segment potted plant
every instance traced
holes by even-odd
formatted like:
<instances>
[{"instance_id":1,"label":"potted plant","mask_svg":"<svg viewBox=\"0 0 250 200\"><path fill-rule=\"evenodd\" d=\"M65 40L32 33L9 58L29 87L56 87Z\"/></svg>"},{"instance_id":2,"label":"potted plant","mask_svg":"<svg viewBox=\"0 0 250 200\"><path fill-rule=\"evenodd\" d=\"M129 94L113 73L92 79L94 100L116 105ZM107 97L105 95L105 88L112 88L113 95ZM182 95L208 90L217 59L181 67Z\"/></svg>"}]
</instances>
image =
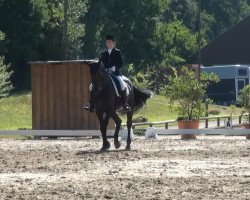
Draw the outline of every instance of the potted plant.
<instances>
[{"instance_id":1,"label":"potted plant","mask_svg":"<svg viewBox=\"0 0 250 200\"><path fill-rule=\"evenodd\" d=\"M214 74L202 73L199 80L197 80L196 75L193 71L189 70L187 67L183 67L180 72L180 74L178 77L176 69L173 68L175 74L169 77L169 84L163 88L163 92L164 96L169 100L170 106L172 109L177 111L179 117L177 118L178 122L178 129L199 129L199 118L205 116L205 100L204 102L206 90L210 82L218 82L219 80L218 76ZM197 134L182 134L181 137L183 139L195 139Z\"/></svg>"},{"instance_id":2,"label":"potted plant","mask_svg":"<svg viewBox=\"0 0 250 200\"><path fill-rule=\"evenodd\" d=\"M238 97L237 100L241 105L243 109L242 111L242 115L245 111L246 112L250 113L250 85L246 85L240 92ZM247 129L250 129L250 122L248 119L248 123L243 126ZM250 135L249 134L245 136L247 137L245 138L250 139Z\"/></svg>"}]
</instances>

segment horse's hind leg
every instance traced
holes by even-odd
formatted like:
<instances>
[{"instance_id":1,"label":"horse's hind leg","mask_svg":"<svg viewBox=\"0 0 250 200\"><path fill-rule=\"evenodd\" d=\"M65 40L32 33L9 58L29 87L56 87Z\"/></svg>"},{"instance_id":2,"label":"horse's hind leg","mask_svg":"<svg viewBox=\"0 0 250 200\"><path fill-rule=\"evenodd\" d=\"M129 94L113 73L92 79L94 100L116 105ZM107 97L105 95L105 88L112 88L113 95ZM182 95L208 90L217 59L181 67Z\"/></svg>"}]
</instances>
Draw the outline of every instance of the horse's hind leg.
<instances>
[{"instance_id":1,"label":"horse's hind leg","mask_svg":"<svg viewBox=\"0 0 250 200\"><path fill-rule=\"evenodd\" d=\"M119 131L121 127L121 123L122 121L116 113L115 113L112 118L114 121L116 125L116 127L114 135L114 144L116 149L120 148L121 145L118 139L119 135Z\"/></svg>"},{"instance_id":2,"label":"horse's hind leg","mask_svg":"<svg viewBox=\"0 0 250 200\"><path fill-rule=\"evenodd\" d=\"M131 150L131 145L130 147L131 143L131 134L132 120L133 113L132 112L128 112L130 113L127 113L127 126L128 134L127 141L126 150Z\"/></svg>"}]
</instances>

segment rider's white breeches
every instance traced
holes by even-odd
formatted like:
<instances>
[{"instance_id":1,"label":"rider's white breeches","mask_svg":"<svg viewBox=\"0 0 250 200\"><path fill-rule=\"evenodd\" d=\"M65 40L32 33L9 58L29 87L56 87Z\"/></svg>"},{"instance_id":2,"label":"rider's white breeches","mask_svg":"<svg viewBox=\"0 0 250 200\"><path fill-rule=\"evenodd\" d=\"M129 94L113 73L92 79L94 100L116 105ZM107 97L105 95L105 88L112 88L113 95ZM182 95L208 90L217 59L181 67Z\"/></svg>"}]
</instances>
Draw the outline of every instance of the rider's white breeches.
<instances>
[{"instance_id":1,"label":"rider's white breeches","mask_svg":"<svg viewBox=\"0 0 250 200\"><path fill-rule=\"evenodd\" d=\"M124 80L123 81L122 76L116 76L116 77L119 81L121 87L121 91L123 91L127 88L126 87Z\"/></svg>"},{"instance_id":2,"label":"rider's white breeches","mask_svg":"<svg viewBox=\"0 0 250 200\"><path fill-rule=\"evenodd\" d=\"M93 87L92 82L89 86L89 90L92 91L93 89Z\"/></svg>"},{"instance_id":3,"label":"rider's white breeches","mask_svg":"<svg viewBox=\"0 0 250 200\"><path fill-rule=\"evenodd\" d=\"M126 85L123 79L122 80L122 76L116 76L116 77L118 80L120 84L121 90L122 91L124 91L126 89ZM89 90L92 91L93 89L93 87L92 82L89 87Z\"/></svg>"}]
</instances>

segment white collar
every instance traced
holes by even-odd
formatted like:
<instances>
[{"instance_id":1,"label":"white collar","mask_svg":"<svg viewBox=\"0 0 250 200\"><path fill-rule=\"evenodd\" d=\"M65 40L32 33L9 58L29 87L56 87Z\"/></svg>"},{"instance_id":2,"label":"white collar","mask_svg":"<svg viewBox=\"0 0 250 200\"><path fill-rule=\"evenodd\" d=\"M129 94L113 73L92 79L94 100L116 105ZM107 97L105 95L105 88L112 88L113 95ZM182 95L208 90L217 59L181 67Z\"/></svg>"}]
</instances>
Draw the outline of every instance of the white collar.
<instances>
[{"instance_id":1,"label":"white collar","mask_svg":"<svg viewBox=\"0 0 250 200\"><path fill-rule=\"evenodd\" d=\"M108 52L110 55L113 49L112 47L112 49L108 49Z\"/></svg>"}]
</instances>

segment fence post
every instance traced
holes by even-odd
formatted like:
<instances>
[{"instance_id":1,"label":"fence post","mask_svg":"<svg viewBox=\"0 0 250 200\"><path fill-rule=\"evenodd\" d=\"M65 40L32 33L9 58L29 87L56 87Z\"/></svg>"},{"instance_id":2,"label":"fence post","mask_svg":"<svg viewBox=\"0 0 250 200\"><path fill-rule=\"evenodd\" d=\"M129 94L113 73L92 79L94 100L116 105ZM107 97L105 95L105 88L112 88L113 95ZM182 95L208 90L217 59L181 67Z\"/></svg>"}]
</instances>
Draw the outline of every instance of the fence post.
<instances>
[{"instance_id":1,"label":"fence post","mask_svg":"<svg viewBox=\"0 0 250 200\"><path fill-rule=\"evenodd\" d=\"M240 114L239 119L239 124L241 124L242 120L242 116Z\"/></svg>"},{"instance_id":2,"label":"fence post","mask_svg":"<svg viewBox=\"0 0 250 200\"><path fill-rule=\"evenodd\" d=\"M220 127L220 118L218 116L217 121L217 127Z\"/></svg>"},{"instance_id":3,"label":"fence post","mask_svg":"<svg viewBox=\"0 0 250 200\"><path fill-rule=\"evenodd\" d=\"M206 117L205 122L205 128L208 128L208 119Z\"/></svg>"},{"instance_id":4,"label":"fence post","mask_svg":"<svg viewBox=\"0 0 250 200\"><path fill-rule=\"evenodd\" d=\"M165 129L168 129L168 123L165 123Z\"/></svg>"}]
</instances>

